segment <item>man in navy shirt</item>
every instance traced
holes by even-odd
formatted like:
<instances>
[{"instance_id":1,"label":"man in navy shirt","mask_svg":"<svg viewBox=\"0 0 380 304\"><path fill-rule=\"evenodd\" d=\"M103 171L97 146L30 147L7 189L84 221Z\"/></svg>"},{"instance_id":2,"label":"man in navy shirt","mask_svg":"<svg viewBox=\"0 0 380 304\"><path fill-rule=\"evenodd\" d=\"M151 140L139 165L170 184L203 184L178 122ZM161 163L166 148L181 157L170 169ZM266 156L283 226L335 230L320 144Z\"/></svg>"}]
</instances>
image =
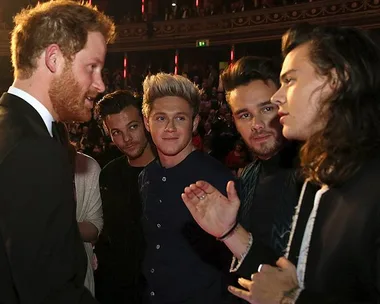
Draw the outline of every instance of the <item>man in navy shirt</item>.
<instances>
[{"instance_id":1,"label":"man in navy shirt","mask_svg":"<svg viewBox=\"0 0 380 304\"><path fill-rule=\"evenodd\" d=\"M210 304L231 303L226 287L228 270L230 259L227 248L213 237L204 232L196 223L181 199L181 194L186 186L201 179L211 183L224 194L228 181L233 179L231 172L216 160L192 147L192 133L197 127L199 119L198 112L200 97L200 91L187 78L162 73L148 77L144 82L143 112L145 125L157 147L158 159L147 166L140 175L139 183L142 200L143 216L142 220L144 233L147 244L146 253L143 263L143 272L148 282L144 303L163 303Z\"/></svg>"}]
</instances>

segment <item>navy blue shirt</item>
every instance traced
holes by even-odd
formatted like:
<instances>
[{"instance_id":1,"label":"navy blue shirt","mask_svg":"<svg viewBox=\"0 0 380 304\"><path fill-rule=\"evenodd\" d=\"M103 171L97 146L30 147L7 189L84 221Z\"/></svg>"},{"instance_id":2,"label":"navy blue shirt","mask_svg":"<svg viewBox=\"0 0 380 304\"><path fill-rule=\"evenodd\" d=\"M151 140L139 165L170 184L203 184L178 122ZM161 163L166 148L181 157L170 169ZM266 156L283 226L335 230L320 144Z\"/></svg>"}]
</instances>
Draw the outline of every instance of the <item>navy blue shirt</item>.
<instances>
[{"instance_id":1,"label":"navy blue shirt","mask_svg":"<svg viewBox=\"0 0 380 304\"><path fill-rule=\"evenodd\" d=\"M140 175L140 188L143 207L143 216L142 220L144 233L147 244L146 253L143 263L143 272L147 280L146 303L155 303L218 304L226 302L227 286L226 277L231 259L231 255L223 243L219 242L200 228L194 220L181 198L185 187L199 180L204 180L210 183L226 196L226 184L234 178L231 172L216 160L200 151L193 151L179 164L171 168L163 168L158 160L154 161L145 168Z\"/></svg>"}]
</instances>

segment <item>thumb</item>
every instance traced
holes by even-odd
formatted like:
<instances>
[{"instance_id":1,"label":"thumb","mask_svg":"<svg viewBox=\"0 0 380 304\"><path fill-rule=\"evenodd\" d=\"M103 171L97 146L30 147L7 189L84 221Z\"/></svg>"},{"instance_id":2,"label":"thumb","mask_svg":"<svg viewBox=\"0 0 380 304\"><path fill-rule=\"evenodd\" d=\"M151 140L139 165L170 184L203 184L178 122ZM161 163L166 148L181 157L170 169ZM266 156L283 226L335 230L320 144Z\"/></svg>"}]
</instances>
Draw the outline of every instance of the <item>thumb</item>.
<instances>
[{"instance_id":1,"label":"thumb","mask_svg":"<svg viewBox=\"0 0 380 304\"><path fill-rule=\"evenodd\" d=\"M281 269L286 270L295 269L295 266L287 259L283 257L282 257L277 260L276 265Z\"/></svg>"},{"instance_id":2,"label":"thumb","mask_svg":"<svg viewBox=\"0 0 380 304\"><path fill-rule=\"evenodd\" d=\"M237 204L238 206L240 205L240 201L235 188L235 184L234 181L229 181L226 188L228 199L232 204Z\"/></svg>"}]
</instances>

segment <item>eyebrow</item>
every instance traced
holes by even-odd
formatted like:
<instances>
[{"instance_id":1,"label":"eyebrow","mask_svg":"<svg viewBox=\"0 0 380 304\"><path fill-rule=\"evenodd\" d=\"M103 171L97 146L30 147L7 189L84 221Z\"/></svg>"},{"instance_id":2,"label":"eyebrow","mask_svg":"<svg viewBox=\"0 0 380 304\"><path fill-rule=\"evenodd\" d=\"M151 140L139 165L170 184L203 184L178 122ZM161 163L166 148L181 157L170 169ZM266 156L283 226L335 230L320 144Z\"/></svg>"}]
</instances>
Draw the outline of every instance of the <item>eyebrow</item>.
<instances>
[{"instance_id":1,"label":"eyebrow","mask_svg":"<svg viewBox=\"0 0 380 304\"><path fill-rule=\"evenodd\" d=\"M190 116L188 113L184 112L175 112L174 115L179 115ZM158 112L154 114L154 116L161 115L168 115L168 113L162 112ZM171 114L170 112L169 114Z\"/></svg>"},{"instance_id":2,"label":"eyebrow","mask_svg":"<svg viewBox=\"0 0 380 304\"><path fill-rule=\"evenodd\" d=\"M293 72L294 72L298 71L295 69L291 69L285 72L286 73L281 74L280 79L281 82L284 82L285 79L288 75L289 74Z\"/></svg>"},{"instance_id":3,"label":"eyebrow","mask_svg":"<svg viewBox=\"0 0 380 304\"><path fill-rule=\"evenodd\" d=\"M125 125L127 126L127 127L131 125L132 124L137 123L141 123L139 121L135 120L132 121ZM121 129L117 128L113 128L112 127L111 132L117 130L118 131Z\"/></svg>"},{"instance_id":4,"label":"eyebrow","mask_svg":"<svg viewBox=\"0 0 380 304\"><path fill-rule=\"evenodd\" d=\"M273 104L269 101L271 100L267 100L267 101L262 102L257 105L256 107L259 108L270 105L271 105ZM238 115L242 113L250 111L246 108L241 108L243 109L240 109L233 113L234 115Z\"/></svg>"},{"instance_id":5,"label":"eyebrow","mask_svg":"<svg viewBox=\"0 0 380 304\"><path fill-rule=\"evenodd\" d=\"M90 61L94 62L100 65L104 65L104 60L103 60L96 56L97 57L90 58Z\"/></svg>"}]
</instances>

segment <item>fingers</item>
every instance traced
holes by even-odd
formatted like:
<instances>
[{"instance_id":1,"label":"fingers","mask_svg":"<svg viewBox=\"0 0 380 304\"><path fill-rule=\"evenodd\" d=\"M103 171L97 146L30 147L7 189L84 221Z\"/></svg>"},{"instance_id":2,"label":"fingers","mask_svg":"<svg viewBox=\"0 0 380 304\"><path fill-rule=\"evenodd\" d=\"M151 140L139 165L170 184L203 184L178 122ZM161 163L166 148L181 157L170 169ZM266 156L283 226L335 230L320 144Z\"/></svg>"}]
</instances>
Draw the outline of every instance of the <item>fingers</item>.
<instances>
[{"instance_id":1,"label":"fingers","mask_svg":"<svg viewBox=\"0 0 380 304\"><path fill-rule=\"evenodd\" d=\"M198 198L207 196L207 194L203 189L199 187L195 184L191 184L189 187L193 194L198 197Z\"/></svg>"},{"instance_id":2,"label":"fingers","mask_svg":"<svg viewBox=\"0 0 380 304\"><path fill-rule=\"evenodd\" d=\"M190 187L186 187L184 190L184 194L186 195L188 199L192 200L197 198L195 194L193 192Z\"/></svg>"},{"instance_id":3,"label":"fingers","mask_svg":"<svg viewBox=\"0 0 380 304\"><path fill-rule=\"evenodd\" d=\"M291 270L295 269L295 267L290 261L283 257L282 257L277 260L276 264L280 269L287 270Z\"/></svg>"},{"instance_id":4,"label":"fingers","mask_svg":"<svg viewBox=\"0 0 380 304\"><path fill-rule=\"evenodd\" d=\"M191 188L187 187L184 189L184 193L181 194L181 197L183 201L189 210L193 217L196 212L197 211L196 206L199 201L198 197L196 197L190 189Z\"/></svg>"},{"instance_id":5,"label":"fingers","mask_svg":"<svg viewBox=\"0 0 380 304\"><path fill-rule=\"evenodd\" d=\"M233 181L229 181L226 188L228 198L232 204L233 203L240 205L240 201L238 197L237 192L235 188L235 183Z\"/></svg>"},{"instance_id":6,"label":"fingers","mask_svg":"<svg viewBox=\"0 0 380 304\"><path fill-rule=\"evenodd\" d=\"M230 292L234 295L247 301L248 302L250 302L250 293L247 291L237 288L233 286L229 286L228 288L229 292Z\"/></svg>"},{"instance_id":7,"label":"fingers","mask_svg":"<svg viewBox=\"0 0 380 304\"><path fill-rule=\"evenodd\" d=\"M240 285L245 288L245 289L250 290L250 289L252 282L252 281L242 278L239 278L238 281L239 285Z\"/></svg>"},{"instance_id":8,"label":"fingers","mask_svg":"<svg viewBox=\"0 0 380 304\"><path fill-rule=\"evenodd\" d=\"M206 194L210 194L216 191L217 191L215 187L214 187L209 183L205 181L197 181L195 184L198 188L202 189Z\"/></svg>"}]
</instances>

